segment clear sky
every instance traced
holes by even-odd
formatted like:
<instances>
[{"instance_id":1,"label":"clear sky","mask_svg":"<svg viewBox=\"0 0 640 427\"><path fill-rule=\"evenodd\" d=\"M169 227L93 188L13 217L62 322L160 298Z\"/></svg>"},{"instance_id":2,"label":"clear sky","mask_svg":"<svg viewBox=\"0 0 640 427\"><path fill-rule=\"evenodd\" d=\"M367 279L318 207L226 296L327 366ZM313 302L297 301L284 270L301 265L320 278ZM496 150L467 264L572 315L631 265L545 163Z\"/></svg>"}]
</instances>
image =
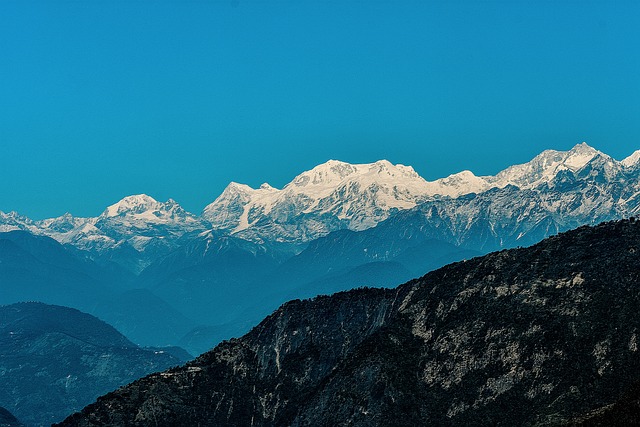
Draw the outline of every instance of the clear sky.
<instances>
[{"instance_id":1,"label":"clear sky","mask_svg":"<svg viewBox=\"0 0 640 427\"><path fill-rule=\"evenodd\" d=\"M266 181L279 188L299 173L331 158L359 164L382 159L413 166L424 178L435 179L467 168L478 174L494 174L510 164L525 162L545 148L565 150L582 141L621 160L640 146L640 1L384 1L236 0L210 1L76 0L1 0L0 5L0 211L15 210L36 219L69 213L91 217L126 195L144 193L163 201L172 197L195 214L215 198L231 180L257 186Z\"/></svg>"}]
</instances>

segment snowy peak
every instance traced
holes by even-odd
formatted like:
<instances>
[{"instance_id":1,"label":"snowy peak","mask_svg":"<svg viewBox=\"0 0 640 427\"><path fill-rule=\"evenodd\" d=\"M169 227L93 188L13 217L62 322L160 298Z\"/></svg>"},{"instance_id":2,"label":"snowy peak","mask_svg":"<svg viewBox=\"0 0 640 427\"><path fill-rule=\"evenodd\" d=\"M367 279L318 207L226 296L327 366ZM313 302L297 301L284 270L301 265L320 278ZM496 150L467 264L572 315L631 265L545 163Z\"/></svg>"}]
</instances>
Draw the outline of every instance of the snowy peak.
<instances>
[{"instance_id":1,"label":"snowy peak","mask_svg":"<svg viewBox=\"0 0 640 427\"><path fill-rule=\"evenodd\" d=\"M376 162L368 164L352 164L335 160L329 160L329 161L299 175L289 184L285 188L292 186L299 187L329 187L334 188L346 181L357 180L362 177L377 177L380 179L387 180L391 179L399 182L406 179L418 179L423 181L421 177L414 171L412 167L399 164L395 165L386 160L380 160Z\"/></svg>"},{"instance_id":2,"label":"snowy peak","mask_svg":"<svg viewBox=\"0 0 640 427\"><path fill-rule=\"evenodd\" d=\"M482 192L490 188L489 183L483 178L475 175L470 171L466 170L429 183L429 194L453 197L457 197L466 194Z\"/></svg>"},{"instance_id":3,"label":"snowy peak","mask_svg":"<svg viewBox=\"0 0 640 427\"><path fill-rule=\"evenodd\" d=\"M215 204L231 200L236 200L247 201L258 195L263 195L280 191L267 183L263 183L257 190L247 185L234 182L230 182L220 195L212 204ZM208 208L209 206L205 207L205 212Z\"/></svg>"},{"instance_id":4,"label":"snowy peak","mask_svg":"<svg viewBox=\"0 0 640 427\"><path fill-rule=\"evenodd\" d=\"M84 218L77 218L73 216L69 213L66 213L61 216L56 218L47 219L37 222L38 227L49 230L52 233L65 233L70 231L77 227L81 226L88 222L88 219Z\"/></svg>"},{"instance_id":5,"label":"snowy peak","mask_svg":"<svg viewBox=\"0 0 640 427\"><path fill-rule=\"evenodd\" d=\"M427 196L428 184L409 166L395 165L386 160L365 164L352 164L335 160L330 160L297 176L280 191L264 183L258 190L242 184L231 183L217 199L205 208L203 215L217 230L227 230L233 233L241 232L259 224L269 229L271 234L288 235L305 240L325 234L336 227L343 228L345 223L350 228L357 229L368 228L387 218L392 209L410 209ZM328 220L337 224L329 226L324 222ZM302 220L305 224L293 224Z\"/></svg>"},{"instance_id":6,"label":"snowy peak","mask_svg":"<svg viewBox=\"0 0 640 427\"><path fill-rule=\"evenodd\" d=\"M640 161L640 150L636 150L636 151L626 158L621 161L621 164L625 167L629 168L637 165Z\"/></svg>"},{"instance_id":7,"label":"snowy peak","mask_svg":"<svg viewBox=\"0 0 640 427\"><path fill-rule=\"evenodd\" d=\"M410 209L426 201L438 199L453 199L471 193L480 194L490 189L510 186L540 192L559 191L578 181L605 187L611 183L626 184L624 199L631 203L640 197L640 185L637 176L640 171L640 149L622 161L618 161L582 142L567 151L545 150L526 163L511 166L493 176L478 176L467 170L430 182L423 179L412 167L381 160L372 163L352 164L336 160L330 160L298 175L281 190L264 183L255 189L248 185L231 182L220 195L197 216L185 211L177 202L171 199L163 203L145 194L128 196L107 208L100 216L93 218L76 218L68 213L60 217L34 222L13 212L0 214L0 231L24 229L84 248L110 248L126 241L138 250L157 245L171 246L187 233L215 230L216 235L229 234L256 241L304 242L340 229L362 230L374 226L399 210Z\"/></svg>"},{"instance_id":8,"label":"snowy peak","mask_svg":"<svg viewBox=\"0 0 640 427\"><path fill-rule=\"evenodd\" d=\"M144 194L128 196L110 206L98 217L98 221L106 221L131 220L150 223L159 223L190 222L195 221L195 216L185 211L175 200L171 199L164 203L160 202L149 196Z\"/></svg>"},{"instance_id":9,"label":"snowy peak","mask_svg":"<svg viewBox=\"0 0 640 427\"><path fill-rule=\"evenodd\" d=\"M34 223L30 219L26 217L21 215L14 211L7 213L0 211L0 232L4 232L22 229L27 229Z\"/></svg>"},{"instance_id":10,"label":"snowy peak","mask_svg":"<svg viewBox=\"0 0 640 427\"><path fill-rule=\"evenodd\" d=\"M219 196L210 204L205 207L201 216L212 223L214 229L227 229L237 227L241 217L245 211L245 207L260 200L267 198L273 198L281 191L271 186L267 183L263 183L257 190L247 185L231 182Z\"/></svg>"},{"instance_id":11,"label":"snowy peak","mask_svg":"<svg viewBox=\"0 0 640 427\"><path fill-rule=\"evenodd\" d=\"M339 183L348 176L357 172L358 170L356 166L343 162L334 160L330 160L327 162L319 165L308 171L306 171L299 175L289 184L285 188L285 189L290 186L301 187L310 187L314 186L319 187L334 186Z\"/></svg>"},{"instance_id":12,"label":"snowy peak","mask_svg":"<svg viewBox=\"0 0 640 427\"><path fill-rule=\"evenodd\" d=\"M571 150L567 151L546 150L527 163L518 165L511 166L499 173L494 177L486 177L487 181L495 187L504 187L508 185L515 185L522 189L534 188L539 185L546 182L550 182L560 171L567 170L575 172L583 167L597 155L605 155L583 142L574 146Z\"/></svg>"},{"instance_id":13,"label":"snowy peak","mask_svg":"<svg viewBox=\"0 0 640 427\"><path fill-rule=\"evenodd\" d=\"M128 196L116 203L108 207L103 213L101 217L109 218L131 213L140 213L151 210L160 208L161 204L151 197L145 194L140 194L138 195L134 195Z\"/></svg>"},{"instance_id":14,"label":"snowy peak","mask_svg":"<svg viewBox=\"0 0 640 427\"><path fill-rule=\"evenodd\" d=\"M586 142L582 142L582 143L575 145L572 149L568 151L563 163L567 168L575 172L584 166L596 156L601 155L608 157L599 151L589 146Z\"/></svg>"},{"instance_id":15,"label":"snowy peak","mask_svg":"<svg viewBox=\"0 0 640 427\"><path fill-rule=\"evenodd\" d=\"M417 190L421 195L426 192L426 181L415 172L412 167L399 164L395 165L386 160L380 160L376 162L367 164L352 164L335 160L329 161L299 175L290 183L284 187L283 191L290 193L299 193L315 199L327 196L338 187L351 183L357 183L361 186L367 186L374 184L400 185L401 186L410 185L413 190Z\"/></svg>"},{"instance_id":16,"label":"snowy peak","mask_svg":"<svg viewBox=\"0 0 640 427\"><path fill-rule=\"evenodd\" d=\"M265 182L266 183L261 184L260 188L259 188L260 190L271 191L277 191L277 189L273 187L269 184Z\"/></svg>"}]
</instances>

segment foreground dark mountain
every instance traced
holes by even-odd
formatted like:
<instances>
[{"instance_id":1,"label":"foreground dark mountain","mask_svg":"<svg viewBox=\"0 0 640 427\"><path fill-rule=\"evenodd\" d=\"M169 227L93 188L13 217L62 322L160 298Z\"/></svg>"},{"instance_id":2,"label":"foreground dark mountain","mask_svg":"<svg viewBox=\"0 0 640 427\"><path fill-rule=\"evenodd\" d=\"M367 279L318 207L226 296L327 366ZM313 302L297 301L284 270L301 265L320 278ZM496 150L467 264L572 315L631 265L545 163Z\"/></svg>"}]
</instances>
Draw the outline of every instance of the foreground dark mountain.
<instances>
[{"instance_id":1,"label":"foreground dark mountain","mask_svg":"<svg viewBox=\"0 0 640 427\"><path fill-rule=\"evenodd\" d=\"M135 345L107 324L90 315L68 308L37 303L20 303L0 307L0 406L7 408L21 420L29 425L48 425L83 407L101 394L149 373L180 364L183 360L172 356L167 352L144 350Z\"/></svg>"},{"instance_id":2,"label":"foreground dark mountain","mask_svg":"<svg viewBox=\"0 0 640 427\"><path fill-rule=\"evenodd\" d=\"M530 248L504 251L447 266L395 289L361 289L311 300L288 302L242 338L225 342L187 365L149 376L105 396L65 421L62 425L230 425L560 425L589 418L594 411L624 399L625 393L633 393L640 381L640 360L638 353L640 317L640 225L632 220L581 228L545 240Z\"/></svg>"}]
</instances>

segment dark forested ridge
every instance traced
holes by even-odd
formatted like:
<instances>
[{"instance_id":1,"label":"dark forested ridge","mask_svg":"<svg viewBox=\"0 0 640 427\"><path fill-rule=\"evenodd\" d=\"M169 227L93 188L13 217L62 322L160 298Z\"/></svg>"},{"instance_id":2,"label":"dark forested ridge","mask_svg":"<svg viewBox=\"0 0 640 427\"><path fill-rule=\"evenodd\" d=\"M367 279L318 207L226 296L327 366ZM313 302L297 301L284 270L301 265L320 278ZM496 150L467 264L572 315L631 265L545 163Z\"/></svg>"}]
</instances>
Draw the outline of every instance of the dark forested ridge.
<instances>
[{"instance_id":1,"label":"dark forested ridge","mask_svg":"<svg viewBox=\"0 0 640 427\"><path fill-rule=\"evenodd\" d=\"M90 315L70 308L39 303L18 303L0 307L0 404L28 425L49 425L60 420L94 400L98 396L147 374L180 364L182 360L162 350L148 350L138 347L106 323Z\"/></svg>"},{"instance_id":2,"label":"dark forested ridge","mask_svg":"<svg viewBox=\"0 0 640 427\"><path fill-rule=\"evenodd\" d=\"M144 378L107 395L66 420L62 425L248 425L556 425L577 422L633 393L640 379L638 344L640 325L640 223L630 220L579 228L547 239L529 248L506 250L445 267L394 289L361 289L309 300L288 302L242 338L227 341L184 366Z\"/></svg>"}]
</instances>

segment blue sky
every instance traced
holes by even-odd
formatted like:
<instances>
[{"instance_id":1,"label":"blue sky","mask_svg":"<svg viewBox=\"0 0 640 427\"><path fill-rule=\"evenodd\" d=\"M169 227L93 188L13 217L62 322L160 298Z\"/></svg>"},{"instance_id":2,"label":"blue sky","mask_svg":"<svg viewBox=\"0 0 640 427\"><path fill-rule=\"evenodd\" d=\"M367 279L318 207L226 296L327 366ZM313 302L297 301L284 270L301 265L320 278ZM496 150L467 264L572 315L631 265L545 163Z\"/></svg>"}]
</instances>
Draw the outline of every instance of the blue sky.
<instances>
[{"instance_id":1,"label":"blue sky","mask_svg":"<svg viewBox=\"0 0 640 427\"><path fill-rule=\"evenodd\" d=\"M360 164L381 159L412 165L424 178L433 179L468 168L477 174L493 174L511 164L525 162L545 148L568 149L582 140L620 160L640 146L640 2L538 1L315 1L304 0L162 1L121 0L53 1L7 0L0 2L0 209L39 218L61 215L67 211L79 216L98 215L104 207L129 194L146 193L163 201L171 197L196 214L217 196L230 180L257 186L266 181L279 188L300 172L331 158Z\"/></svg>"}]
</instances>

